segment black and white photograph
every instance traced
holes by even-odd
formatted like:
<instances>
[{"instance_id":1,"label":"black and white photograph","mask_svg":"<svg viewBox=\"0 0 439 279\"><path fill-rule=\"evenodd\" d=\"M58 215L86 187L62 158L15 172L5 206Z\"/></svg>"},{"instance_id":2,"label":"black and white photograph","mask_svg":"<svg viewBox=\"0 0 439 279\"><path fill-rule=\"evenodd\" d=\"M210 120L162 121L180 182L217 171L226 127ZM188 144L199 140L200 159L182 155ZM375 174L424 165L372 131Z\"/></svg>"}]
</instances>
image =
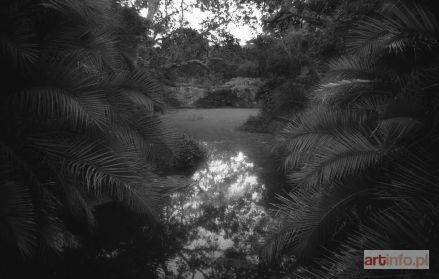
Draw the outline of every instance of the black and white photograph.
<instances>
[{"instance_id":1,"label":"black and white photograph","mask_svg":"<svg viewBox=\"0 0 439 279\"><path fill-rule=\"evenodd\" d=\"M0 0L0 209L0 279L376 279L439 279L439 0Z\"/></svg>"}]
</instances>

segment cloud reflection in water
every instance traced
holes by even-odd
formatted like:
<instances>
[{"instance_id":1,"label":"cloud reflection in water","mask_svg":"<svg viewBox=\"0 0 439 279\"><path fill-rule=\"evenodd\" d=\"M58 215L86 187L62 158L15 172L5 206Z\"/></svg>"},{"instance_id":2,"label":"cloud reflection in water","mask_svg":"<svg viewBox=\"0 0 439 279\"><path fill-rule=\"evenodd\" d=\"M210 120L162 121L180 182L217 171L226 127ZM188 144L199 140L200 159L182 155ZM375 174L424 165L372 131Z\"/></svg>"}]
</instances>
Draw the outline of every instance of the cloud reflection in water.
<instances>
[{"instance_id":1,"label":"cloud reflection in water","mask_svg":"<svg viewBox=\"0 0 439 279\"><path fill-rule=\"evenodd\" d=\"M270 218L261 203L265 188L259 178L254 165L243 152L219 150L208 146L211 150L207 162L193 174L191 186L181 192L172 195L167 211L168 223L183 226L187 235L183 242L183 248L173 260L169 261L168 269L177 278L204 278L214 274L223 276L241 269L251 271L257 268L258 261L256 245L263 239Z\"/></svg>"}]
</instances>

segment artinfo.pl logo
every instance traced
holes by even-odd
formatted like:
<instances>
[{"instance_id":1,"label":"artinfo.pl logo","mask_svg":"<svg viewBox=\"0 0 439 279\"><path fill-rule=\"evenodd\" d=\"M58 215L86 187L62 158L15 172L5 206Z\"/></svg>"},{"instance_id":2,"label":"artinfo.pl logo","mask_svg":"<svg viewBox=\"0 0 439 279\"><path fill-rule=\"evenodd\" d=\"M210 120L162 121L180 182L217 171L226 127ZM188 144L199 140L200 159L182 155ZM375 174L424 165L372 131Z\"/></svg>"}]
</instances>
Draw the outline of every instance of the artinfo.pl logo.
<instances>
[{"instance_id":1,"label":"artinfo.pl logo","mask_svg":"<svg viewBox=\"0 0 439 279\"><path fill-rule=\"evenodd\" d=\"M364 250L364 269L429 269L429 250Z\"/></svg>"}]
</instances>

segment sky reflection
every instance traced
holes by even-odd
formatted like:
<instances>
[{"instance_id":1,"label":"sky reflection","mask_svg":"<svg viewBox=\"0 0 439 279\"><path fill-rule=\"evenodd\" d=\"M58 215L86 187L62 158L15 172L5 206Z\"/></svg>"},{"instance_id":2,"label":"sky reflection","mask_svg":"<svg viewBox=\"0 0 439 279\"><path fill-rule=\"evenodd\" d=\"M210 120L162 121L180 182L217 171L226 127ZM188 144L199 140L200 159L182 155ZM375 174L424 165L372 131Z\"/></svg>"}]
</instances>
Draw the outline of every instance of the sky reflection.
<instances>
[{"instance_id":1,"label":"sky reflection","mask_svg":"<svg viewBox=\"0 0 439 279\"><path fill-rule=\"evenodd\" d=\"M206 145L210 150L207 162L198 169L192 177L191 186L181 192L173 194L166 211L167 220L171 225L183 227L186 235L182 241L182 248L173 259L168 262L167 269L167 278L208 278L220 276L224 276L252 278L252 272L257 269L258 261L256 244L262 241L270 219L261 202L265 189L259 178L254 165L243 152L228 150L219 150L212 146Z\"/></svg>"}]
</instances>

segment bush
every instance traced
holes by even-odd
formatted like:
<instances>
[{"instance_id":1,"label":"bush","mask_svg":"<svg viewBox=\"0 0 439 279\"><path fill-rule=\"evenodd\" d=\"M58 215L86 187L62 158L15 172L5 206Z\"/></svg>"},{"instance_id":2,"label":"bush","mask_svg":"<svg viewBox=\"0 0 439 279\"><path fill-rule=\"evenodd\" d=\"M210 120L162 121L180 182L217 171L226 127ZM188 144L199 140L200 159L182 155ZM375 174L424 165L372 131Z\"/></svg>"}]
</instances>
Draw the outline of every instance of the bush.
<instances>
[{"instance_id":1,"label":"bush","mask_svg":"<svg viewBox=\"0 0 439 279\"><path fill-rule=\"evenodd\" d=\"M291 112L295 112L299 111L304 108L307 101L307 99L304 85L300 83L293 81L288 81L272 91L271 98L272 108L273 112L283 114L287 114Z\"/></svg>"},{"instance_id":2,"label":"bush","mask_svg":"<svg viewBox=\"0 0 439 279\"><path fill-rule=\"evenodd\" d=\"M248 120L239 128L239 130L254 133L275 133L279 131L283 128L285 124L285 120L281 120L281 119L274 116L269 115L266 113L262 113L255 116L250 116Z\"/></svg>"},{"instance_id":3,"label":"bush","mask_svg":"<svg viewBox=\"0 0 439 279\"><path fill-rule=\"evenodd\" d=\"M306 106L308 99L306 92L307 88L306 82L292 81L286 81L283 79L273 79L264 85L257 94L257 98L259 102L262 105L261 114L255 116L251 116L243 125L240 129L249 132L270 133L279 131L290 117L302 111Z\"/></svg>"},{"instance_id":4,"label":"bush","mask_svg":"<svg viewBox=\"0 0 439 279\"><path fill-rule=\"evenodd\" d=\"M292 69L291 60L283 53L278 53L274 51L274 52L268 55L266 64L267 72L268 72L275 76L283 76L288 77L291 73L291 67Z\"/></svg>"},{"instance_id":5,"label":"bush","mask_svg":"<svg viewBox=\"0 0 439 279\"><path fill-rule=\"evenodd\" d=\"M248 120L238 129L240 130L250 132L259 133L263 133L268 132L268 127L270 123L270 118L269 118L264 114L260 114L255 116L250 116Z\"/></svg>"},{"instance_id":6,"label":"bush","mask_svg":"<svg viewBox=\"0 0 439 279\"><path fill-rule=\"evenodd\" d=\"M213 90L208 93L208 95L203 98L199 99L196 103L196 107L205 108L231 107L250 107L253 105L246 100L237 96L237 93L232 90L232 88L218 88L220 89Z\"/></svg>"},{"instance_id":7,"label":"bush","mask_svg":"<svg viewBox=\"0 0 439 279\"><path fill-rule=\"evenodd\" d=\"M300 112L305 107L307 102L306 87L303 83L294 81L271 80L273 81L269 82L258 92L257 97L262 105L262 111L272 118L283 117Z\"/></svg>"},{"instance_id":8,"label":"bush","mask_svg":"<svg viewBox=\"0 0 439 279\"><path fill-rule=\"evenodd\" d=\"M176 158L174 162L174 170L177 171L189 172L194 170L206 157L207 151L195 140L193 138L183 134L179 141L179 150L176 155Z\"/></svg>"},{"instance_id":9,"label":"bush","mask_svg":"<svg viewBox=\"0 0 439 279\"><path fill-rule=\"evenodd\" d=\"M238 67L235 72L236 76L245 77L258 77L259 75L259 66L254 62L248 61L246 61L241 64Z\"/></svg>"}]
</instances>

